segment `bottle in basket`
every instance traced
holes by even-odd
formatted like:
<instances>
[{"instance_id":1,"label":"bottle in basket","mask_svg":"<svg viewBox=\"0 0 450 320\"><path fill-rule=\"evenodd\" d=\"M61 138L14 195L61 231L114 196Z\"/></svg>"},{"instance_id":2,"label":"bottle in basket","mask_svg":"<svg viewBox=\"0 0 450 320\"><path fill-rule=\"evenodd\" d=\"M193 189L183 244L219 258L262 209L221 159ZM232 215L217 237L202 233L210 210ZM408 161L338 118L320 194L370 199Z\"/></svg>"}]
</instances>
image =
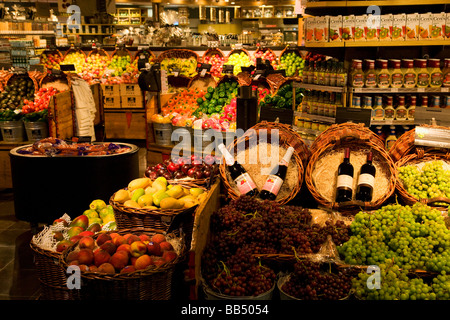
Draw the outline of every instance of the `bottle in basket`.
<instances>
[{"instance_id":1,"label":"bottle in basket","mask_svg":"<svg viewBox=\"0 0 450 320\"><path fill-rule=\"evenodd\" d=\"M357 186L357 190L355 198L360 201L369 202L372 200L374 184L376 169L372 162L373 158L373 153L369 152L367 156L367 160L365 164L363 164L361 168Z\"/></svg>"},{"instance_id":2,"label":"bottle in basket","mask_svg":"<svg viewBox=\"0 0 450 320\"><path fill-rule=\"evenodd\" d=\"M268 199L271 200L275 200L282 185L286 177L287 168L294 151L294 147L289 147L284 156L278 165L273 168L268 177L260 193L260 198L264 200Z\"/></svg>"},{"instance_id":3,"label":"bottle in basket","mask_svg":"<svg viewBox=\"0 0 450 320\"><path fill-rule=\"evenodd\" d=\"M338 170L337 186L336 195L336 202L340 203L341 202L352 201L353 185L353 173L354 171L353 166L350 162L350 149L346 147L345 151L344 158L343 162L339 165Z\"/></svg>"},{"instance_id":4,"label":"bottle in basket","mask_svg":"<svg viewBox=\"0 0 450 320\"><path fill-rule=\"evenodd\" d=\"M228 167L231 176L233 180L236 184L241 195L245 195L254 196L258 195L259 192L254 182L250 176L246 171L243 166L236 161L233 156L229 153L224 144L220 144L218 147L224 157Z\"/></svg>"}]
</instances>

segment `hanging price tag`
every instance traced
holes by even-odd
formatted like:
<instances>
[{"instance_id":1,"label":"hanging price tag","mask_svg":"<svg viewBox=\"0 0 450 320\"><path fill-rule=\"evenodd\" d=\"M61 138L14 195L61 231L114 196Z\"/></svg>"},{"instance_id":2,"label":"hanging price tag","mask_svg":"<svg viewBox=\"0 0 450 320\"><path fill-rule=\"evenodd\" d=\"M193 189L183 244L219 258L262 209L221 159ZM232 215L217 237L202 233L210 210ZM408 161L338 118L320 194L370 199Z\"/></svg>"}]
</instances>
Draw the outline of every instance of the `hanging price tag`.
<instances>
[{"instance_id":1,"label":"hanging price tag","mask_svg":"<svg viewBox=\"0 0 450 320\"><path fill-rule=\"evenodd\" d=\"M369 127L371 123L371 115L372 111L371 109L353 108L342 107L338 107L337 109L336 107L336 119L335 123L339 124L340 123L352 122L353 123L364 123L365 126Z\"/></svg>"},{"instance_id":2,"label":"hanging price tag","mask_svg":"<svg viewBox=\"0 0 450 320\"><path fill-rule=\"evenodd\" d=\"M432 147L439 148L445 148L450 149L450 129L418 126L415 129L415 139L414 144L416 145Z\"/></svg>"}]
</instances>

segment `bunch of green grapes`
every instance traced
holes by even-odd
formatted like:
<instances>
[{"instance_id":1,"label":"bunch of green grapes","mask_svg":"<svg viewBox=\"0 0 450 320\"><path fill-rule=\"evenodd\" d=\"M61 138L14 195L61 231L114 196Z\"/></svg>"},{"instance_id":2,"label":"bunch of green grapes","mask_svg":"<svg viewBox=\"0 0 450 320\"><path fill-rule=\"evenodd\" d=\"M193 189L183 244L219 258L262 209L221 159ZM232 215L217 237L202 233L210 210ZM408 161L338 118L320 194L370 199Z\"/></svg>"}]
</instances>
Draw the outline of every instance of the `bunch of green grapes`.
<instances>
[{"instance_id":1,"label":"bunch of green grapes","mask_svg":"<svg viewBox=\"0 0 450 320\"><path fill-rule=\"evenodd\" d=\"M391 259L386 259L383 263L379 264L379 281L377 284L377 273L370 274L363 270L357 277L352 279L352 289L358 299L373 300L435 300L438 295L434 292L433 287L427 284L420 278L409 278L406 270L402 269ZM445 284L438 278L435 285L436 290L439 290L439 297L445 296Z\"/></svg>"},{"instance_id":2,"label":"bunch of green grapes","mask_svg":"<svg viewBox=\"0 0 450 320\"><path fill-rule=\"evenodd\" d=\"M404 269L418 269L438 272L450 270L450 231L446 226L444 218L439 211L423 204L417 203L412 206L402 206L398 204L388 205L381 208L373 213L359 212L356 216L350 227L352 234L348 241L338 247L338 252L346 263L354 265L376 265L382 263L387 259L393 259L397 265Z\"/></svg>"},{"instance_id":3,"label":"bunch of green grapes","mask_svg":"<svg viewBox=\"0 0 450 320\"><path fill-rule=\"evenodd\" d=\"M450 198L450 170L446 170L444 169L442 160L434 160L424 164L424 165L421 171L417 166L411 165L404 166L399 168L399 177L408 193L419 199L428 199L436 197L443 197Z\"/></svg>"},{"instance_id":4,"label":"bunch of green grapes","mask_svg":"<svg viewBox=\"0 0 450 320\"><path fill-rule=\"evenodd\" d=\"M437 301L438 300L450 300L450 275L443 271L442 273L437 276L433 278L431 286L434 293L435 293Z\"/></svg>"}]
</instances>

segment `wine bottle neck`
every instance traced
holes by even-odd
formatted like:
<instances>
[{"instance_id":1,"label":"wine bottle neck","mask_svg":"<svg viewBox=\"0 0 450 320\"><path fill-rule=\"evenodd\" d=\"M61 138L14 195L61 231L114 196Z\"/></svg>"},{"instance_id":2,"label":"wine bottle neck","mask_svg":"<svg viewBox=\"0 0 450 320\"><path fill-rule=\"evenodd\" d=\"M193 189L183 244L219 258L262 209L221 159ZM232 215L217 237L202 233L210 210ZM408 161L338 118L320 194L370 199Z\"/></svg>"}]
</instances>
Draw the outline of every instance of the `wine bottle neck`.
<instances>
[{"instance_id":1,"label":"wine bottle neck","mask_svg":"<svg viewBox=\"0 0 450 320\"><path fill-rule=\"evenodd\" d=\"M289 162L293 154L294 150L294 148L293 147L289 147L284 156L282 159L282 164L286 164L286 166Z\"/></svg>"},{"instance_id":2,"label":"wine bottle neck","mask_svg":"<svg viewBox=\"0 0 450 320\"><path fill-rule=\"evenodd\" d=\"M234 158L226 148L224 144L220 144L218 147L218 148L221 152L224 157L226 164L230 166L234 164L235 162Z\"/></svg>"}]
</instances>

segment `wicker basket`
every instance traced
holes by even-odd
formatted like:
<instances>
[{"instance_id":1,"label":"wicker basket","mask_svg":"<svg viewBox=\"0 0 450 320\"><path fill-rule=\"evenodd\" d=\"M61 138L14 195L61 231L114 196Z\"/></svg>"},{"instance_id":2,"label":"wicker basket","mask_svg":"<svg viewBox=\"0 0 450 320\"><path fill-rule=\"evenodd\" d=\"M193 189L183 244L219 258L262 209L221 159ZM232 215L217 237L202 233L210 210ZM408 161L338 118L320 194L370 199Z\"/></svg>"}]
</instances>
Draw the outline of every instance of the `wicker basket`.
<instances>
[{"instance_id":1,"label":"wicker basket","mask_svg":"<svg viewBox=\"0 0 450 320\"><path fill-rule=\"evenodd\" d=\"M263 47L265 48L258 47L255 51L253 55L253 59L256 66L256 54L259 53L263 53L263 54L268 51L268 52L272 53L275 57L275 64L272 64L272 66L274 65L278 65L279 61L278 57L277 56L273 50L269 48Z\"/></svg>"},{"instance_id":2,"label":"wicker basket","mask_svg":"<svg viewBox=\"0 0 450 320\"><path fill-rule=\"evenodd\" d=\"M5 84L8 85L13 79L18 77L23 78L21 77L29 78L33 81L34 85L34 92L37 93L39 89L39 84L38 79L37 77L33 77L27 72L26 74L22 75L11 73L7 76Z\"/></svg>"},{"instance_id":3,"label":"wicker basket","mask_svg":"<svg viewBox=\"0 0 450 320\"><path fill-rule=\"evenodd\" d=\"M201 62L204 63L205 57L210 57L216 54L220 56L218 57L224 58L225 56L225 55L222 50L221 50L218 48L208 48L203 54L201 58Z\"/></svg>"},{"instance_id":4,"label":"wicker basket","mask_svg":"<svg viewBox=\"0 0 450 320\"><path fill-rule=\"evenodd\" d=\"M217 85L217 82L211 74L207 73L203 78L200 74L198 74L191 78L188 84L188 88L198 88L205 91L209 87L213 87L214 89Z\"/></svg>"},{"instance_id":5,"label":"wicker basket","mask_svg":"<svg viewBox=\"0 0 450 320\"><path fill-rule=\"evenodd\" d=\"M138 50L135 54L133 60L139 59L139 57L143 54L148 58L149 62L156 61L156 56L151 50L147 49L142 49L144 50Z\"/></svg>"},{"instance_id":6,"label":"wicker basket","mask_svg":"<svg viewBox=\"0 0 450 320\"><path fill-rule=\"evenodd\" d=\"M411 153L403 156L400 160L395 163L397 169L404 166L409 165L430 161L437 160L450 161L450 154L448 151L432 149L432 148L425 150L421 148L416 148L415 153ZM450 204L450 199L443 197L439 197L428 199L419 199L410 194L404 187L400 179L397 180L396 188L401 199L406 205L412 205L415 203L420 202L430 206L435 206L440 208L445 211L447 211ZM446 203L447 205L443 207L442 203Z\"/></svg>"},{"instance_id":7,"label":"wicker basket","mask_svg":"<svg viewBox=\"0 0 450 320\"><path fill-rule=\"evenodd\" d=\"M282 75L277 73L273 74L271 74L266 77L266 80L270 87L271 88L271 92L274 93L285 83L287 79Z\"/></svg>"},{"instance_id":8,"label":"wicker basket","mask_svg":"<svg viewBox=\"0 0 450 320\"><path fill-rule=\"evenodd\" d=\"M310 149L312 155L305 171L305 182L309 190L320 206L350 214L360 210L373 210L377 209L386 202L391 195L395 192L395 186L397 182L397 171L394 163L378 138L375 139L374 134L370 129L362 126L348 123L338 125L334 125L325 131L315 140L315 144ZM365 148L371 149L374 154L374 162L378 158L383 169L387 174L387 190L377 199L370 202L352 201L344 203L337 203L332 200L327 199L317 188L313 180L313 174L316 162L323 156L329 152L348 147L353 151Z\"/></svg>"},{"instance_id":9,"label":"wicker basket","mask_svg":"<svg viewBox=\"0 0 450 320\"><path fill-rule=\"evenodd\" d=\"M59 59L59 60L58 64L62 62L64 58L64 55L57 49L47 49L45 50L44 50L40 57L40 63L42 63L42 54L54 54L58 55Z\"/></svg>"},{"instance_id":10,"label":"wicker basket","mask_svg":"<svg viewBox=\"0 0 450 320\"><path fill-rule=\"evenodd\" d=\"M33 251L34 257L34 261L40 283L40 298L44 300L72 300L73 298L72 291L67 288L67 277L60 265L60 261L62 253L44 249L41 248L32 241L31 240L30 246Z\"/></svg>"},{"instance_id":11,"label":"wicker basket","mask_svg":"<svg viewBox=\"0 0 450 320\"><path fill-rule=\"evenodd\" d=\"M164 51L160 54L159 55L157 59L160 64L163 60L173 58L188 59L192 57L193 57L198 61L199 61L199 57L197 53L194 51L186 49L171 49Z\"/></svg>"},{"instance_id":12,"label":"wicker basket","mask_svg":"<svg viewBox=\"0 0 450 320\"><path fill-rule=\"evenodd\" d=\"M86 59L86 53L82 50L79 48L75 49L77 48L72 47L66 51L63 56L63 62L64 60L69 54L74 53L81 53Z\"/></svg>"},{"instance_id":13,"label":"wicker basket","mask_svg":"<svg viewBox=\"0 0 450 320\"><path fill-rule=\"evenodd\" d=\"M125 56L129 56L131 60L131 58L132 56L130 51L128 49L124 48L116 48L111 54L111 58L115 56L119 56L120 57Z\"/></svg>"},{"instance_id":14,"label":"wicker basket","mask_svg":"<svg viewBox=\"0 0 450 320\"><path fill-rule=\"evenodd\" d=\"M173 281L176 270L177 264L183 260L185 256L185 246L182 238L180 239L182 244L177 253L178 257L174 260L168 263L158 267L151 266L143 270L138 270L128 273L116 273L112 274L96 272L81 272L82 283L80 289L72 289L75 300L168 300L172 298L173 293L176 283ZM117 231L112 231L123 235L128 233L137 234L147 234L164 233L160 230L148 229L134 228ZM77 243L65 250L61 256L60 263L62 268L66 269L68 265L66 261L68 254L76 249ZM170 237L176 238L176 236L171 234L166 234L166 237Z\"/></svg>"},{"instance_id":15,"label":"wicker basket","mask_svg":"<svg viewBox=\"0 0 450 320\"><path fill-rule=\"evenodd\" d=\"M294 48L287 46L286 46L282 51L280 54L279 59L279 63L281 63L281 57L286 54L289 53L293 52L298 56L302 57L303 59L303 56L299 48ZM302 81L302 77L299 74L298 69L297 69L294 75L295 76L289 77L296 80L297 81Z\"/></svg>"},{"instance_id":16,"label":"wicker basket","mask_svg":"<svg viewBox=\"0 0 450 320\"><path fill-rule=\"evenodd\" d=\"M69 90L71 84L70 77L69 78L66 74L62 73L59 75L54 75L50 73L47 73L42 79L41 77L39 84L41 88L45 86L46 84L51 83L58 80L62 81L65 84L67 84Z\"/></svg>"},{"instance_id":17,"label":"wicker basket","mask_svg":"<svg viewBox=\"0 0 450 320\"><path fill-rule=\"evenodd\" d=\"M275 200L281 204L286 204L295 197L300 190L303 181L304 171L304 166L302 161L301 154L298 153L301 148L301 144L297 145L297 137L292 135L286 130L277 130L280 124L272 125L272 123L264 122L249 129L244 136L234 140L235 142L226 147L232 155L236 155L234 150L240 150L240 146L241 142L246 151L252 143L258 142L261 130L267 130L267 142L271 143L271 134L272 130L276 130L279 138L279 146L287 148L292 145L296 150L291 159L295 164L298 172L298 179L288 195L280 197L280 194ZM225 189L231 199L235 199L239 198L240 194L235 188L230 176L225 161L222 161L219 167L220 171L220 175Z\"/></svg>"},{"instance_id":18,"label":"wicker basket","mask_svg":"<svg viewBox=\"0 0 450 320\"><path fill-rule=\"evenodd\" d=\"M92 49L88 54L87 57L89 57L95 54L99 54L101 56L105 56L109 58L110 58L110 56L104 49L100 48L94 48L96 49Z\"/></svg>"},{"instance_id":19,"label":"wicker basket","mask_svg":"<svg viewBox=\"0 0 450 320\"><path fill-rule=\"evenodd\" d=\"M250 58L251 57L250 53L245 49L243 48L239 49L234 49L230 50L227 56L226 57L226 61L228 61L228 60L231 55L236 53L239 54L243 52Z\"/></svg>"}]
</instances>

